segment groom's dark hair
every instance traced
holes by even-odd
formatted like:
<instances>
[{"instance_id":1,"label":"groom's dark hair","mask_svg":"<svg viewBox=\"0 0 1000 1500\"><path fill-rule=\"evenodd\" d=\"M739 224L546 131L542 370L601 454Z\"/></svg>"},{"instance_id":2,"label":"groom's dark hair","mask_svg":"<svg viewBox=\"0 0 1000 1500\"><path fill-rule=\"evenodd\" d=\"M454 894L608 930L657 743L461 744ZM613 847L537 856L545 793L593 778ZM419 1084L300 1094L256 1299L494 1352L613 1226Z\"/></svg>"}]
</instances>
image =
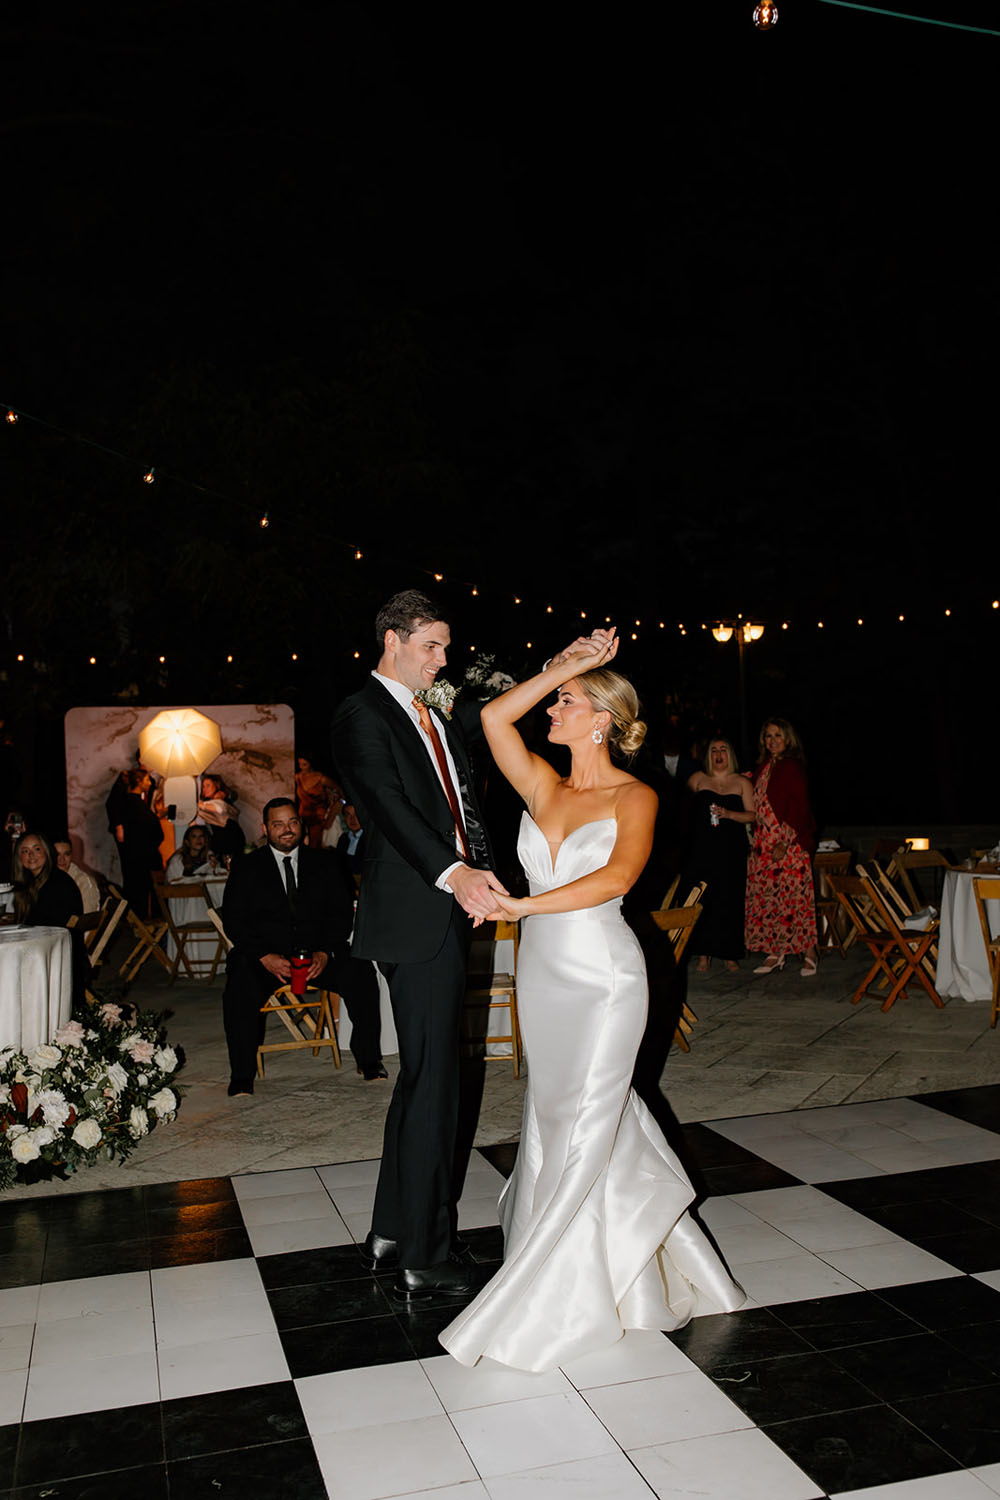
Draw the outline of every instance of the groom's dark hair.
<instances>
[{"instance_id":1,"label":"groom's dark hair","mask_svg":"<svg viewBox=\"0 0 1000 1500\"><path fill-rule=\"evenodd\" d=\"M393 595L378 613L375 623L376 640L380 651L384 650L385 633L391 629L405 641L413 631L436 621L445 621L446 617L435 601L421 590L409 589Z\"/></svg>"}]
</instances>

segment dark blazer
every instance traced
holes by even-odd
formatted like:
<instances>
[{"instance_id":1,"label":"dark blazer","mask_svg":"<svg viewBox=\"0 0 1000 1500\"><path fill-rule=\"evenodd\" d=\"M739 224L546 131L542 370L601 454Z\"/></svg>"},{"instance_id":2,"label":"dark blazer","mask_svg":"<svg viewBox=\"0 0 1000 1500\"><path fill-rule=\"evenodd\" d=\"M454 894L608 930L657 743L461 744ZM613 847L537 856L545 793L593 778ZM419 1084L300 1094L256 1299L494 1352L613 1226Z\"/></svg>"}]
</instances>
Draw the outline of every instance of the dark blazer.
<instances>
[{"instance_id":1,"label":"dark blazer","mask_svg":"<svg viewBox=\"0 0 1000 1500\"><path fill-rule=\"evenodd\" d=\"M257 959L270 952L288 956L300 948L332 954L346 947L353 918L353 891L345 877L343 864L334 857L334 851L314 850L301 845L298 852L298 891L294 913L288 899L282 872L269 845L248 854L234 857L225 889L221 914L227 936L241 955Z\"/></svg>"},{"instance_id":2,"label":"dark blazer","mask_svg":"<svg viewBox=\"0 0 1000 1500\"><path fill-rule=\"evenodd\" d=\"M333 755L364 829L361 889L352 950L355 956L390 963L413 963L431 960L443 944L455 901L450 892L436 889L435 880L457 860L454 823L449 805L419 730L405 711L377 680L370 677L362 689L339 706L333 725ZM483 868L492 866L492 855L474 790L473 771L461 730L433 710L439 734L446 738L455 763L474 865Z\"/></svg>"}]
</instances>

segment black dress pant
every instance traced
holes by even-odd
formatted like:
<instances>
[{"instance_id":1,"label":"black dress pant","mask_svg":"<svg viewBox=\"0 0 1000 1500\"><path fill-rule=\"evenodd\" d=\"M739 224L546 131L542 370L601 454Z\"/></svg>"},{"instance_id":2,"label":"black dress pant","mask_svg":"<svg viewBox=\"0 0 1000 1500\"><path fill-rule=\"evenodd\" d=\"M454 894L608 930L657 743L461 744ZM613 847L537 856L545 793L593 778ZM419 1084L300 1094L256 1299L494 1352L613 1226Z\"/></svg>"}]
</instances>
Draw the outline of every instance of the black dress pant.
<instances>
[{"instance_id":1,"label":"black dress pant","mask_svg":"<svg viewBox=\"0 0 1000 1500\"><path fill-rule=\"evenodd\" d=\"M258 960L232 949L227 958L227 981L223 996L223 1015L232 1077L249 1080L255 1076L257 1047L263 1042L267 1018L260 1013L261 1008L280 983ZM318 988L325 988L338 993L346 1005L352 1024L351 1050L357 1064L362 1069L374 1067L381 1060L378 980L370 961L355 959L348 950L332 956L323 972L311 983Z\"/></svg>"},{"instance_id":2,"label":"black dress pant","mask_svg":"<svg viewBox=\"0 0 1000 1500\"><path fill-rule=\"evenodd\" d=\"M433 959L422 963L379 963L389 987L399 1047L400 1070L386 1119L382 1159L371 1226L377 1234L397 1242L402 1267L421 1270L446 1261L456 1221L455 1211L468 1154L458 1146L460 1103L459 1031L471 922L456 900L443 947Z\"/></svg>"}]
</instances>

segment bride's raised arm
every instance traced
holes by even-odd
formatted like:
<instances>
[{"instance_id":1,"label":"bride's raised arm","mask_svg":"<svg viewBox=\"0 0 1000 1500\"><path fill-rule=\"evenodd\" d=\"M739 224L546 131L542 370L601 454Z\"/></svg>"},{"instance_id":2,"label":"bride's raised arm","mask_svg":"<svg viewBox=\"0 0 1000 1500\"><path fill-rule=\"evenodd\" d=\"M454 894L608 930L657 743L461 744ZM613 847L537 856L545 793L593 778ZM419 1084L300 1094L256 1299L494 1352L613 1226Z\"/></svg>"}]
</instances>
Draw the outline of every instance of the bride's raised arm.
<instances>
[{"instance_id":1,"label":"bride's raised arm","mask_svg":"<svg viewBox=\"0 0 1000 1500\"><path fill-rule=\"evenodd\" d=\"M501 772L522 798L531 812L538 787L545 782L554 783L560 779L557 772L544 758L529 751L516 727L517 722L545 697L575 675L606 664L616 654L618 642L613 632L597 631L591 638L581 638L549 661L541 672L517 685L484 706L481 715L481 723L495 761Z\"/></svg>"}]
</instances>

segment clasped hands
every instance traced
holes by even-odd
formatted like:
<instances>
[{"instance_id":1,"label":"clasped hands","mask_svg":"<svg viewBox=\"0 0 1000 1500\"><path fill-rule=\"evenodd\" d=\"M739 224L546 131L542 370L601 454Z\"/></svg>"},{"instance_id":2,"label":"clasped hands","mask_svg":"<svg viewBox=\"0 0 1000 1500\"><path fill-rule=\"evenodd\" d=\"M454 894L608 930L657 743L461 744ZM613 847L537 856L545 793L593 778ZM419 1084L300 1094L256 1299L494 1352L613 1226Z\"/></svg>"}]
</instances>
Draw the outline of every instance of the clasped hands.
<instances>
[{"instance_id":1,"label":"clasped hands","mask_svg":"<svg viewBox=\"0 0 1000 1500\"><path fill-rule=\"evenodd\" d=\"M619 645L615 625L607 629L595 629L589 637L579 637L566 648L551 658L548 663L549 668L557 666L577 666L584 671L603 665L612 660L617 653Z\"/></svg>"},{"instance_id":2,"label":"clasped hands","mask_svg":"<svg viewBox=\"0 0 1000 1500\"><path fill-rule=\"evenodd\" d=\"M269 953L261 956L260 962L274 977L286 984L290 982L292 973L290 960L285 956L275 953ZM313 951L311 967L307 974L307 983L319 975L326 966L329 956L325 951Z\"/></svg>"}]
</instances>

